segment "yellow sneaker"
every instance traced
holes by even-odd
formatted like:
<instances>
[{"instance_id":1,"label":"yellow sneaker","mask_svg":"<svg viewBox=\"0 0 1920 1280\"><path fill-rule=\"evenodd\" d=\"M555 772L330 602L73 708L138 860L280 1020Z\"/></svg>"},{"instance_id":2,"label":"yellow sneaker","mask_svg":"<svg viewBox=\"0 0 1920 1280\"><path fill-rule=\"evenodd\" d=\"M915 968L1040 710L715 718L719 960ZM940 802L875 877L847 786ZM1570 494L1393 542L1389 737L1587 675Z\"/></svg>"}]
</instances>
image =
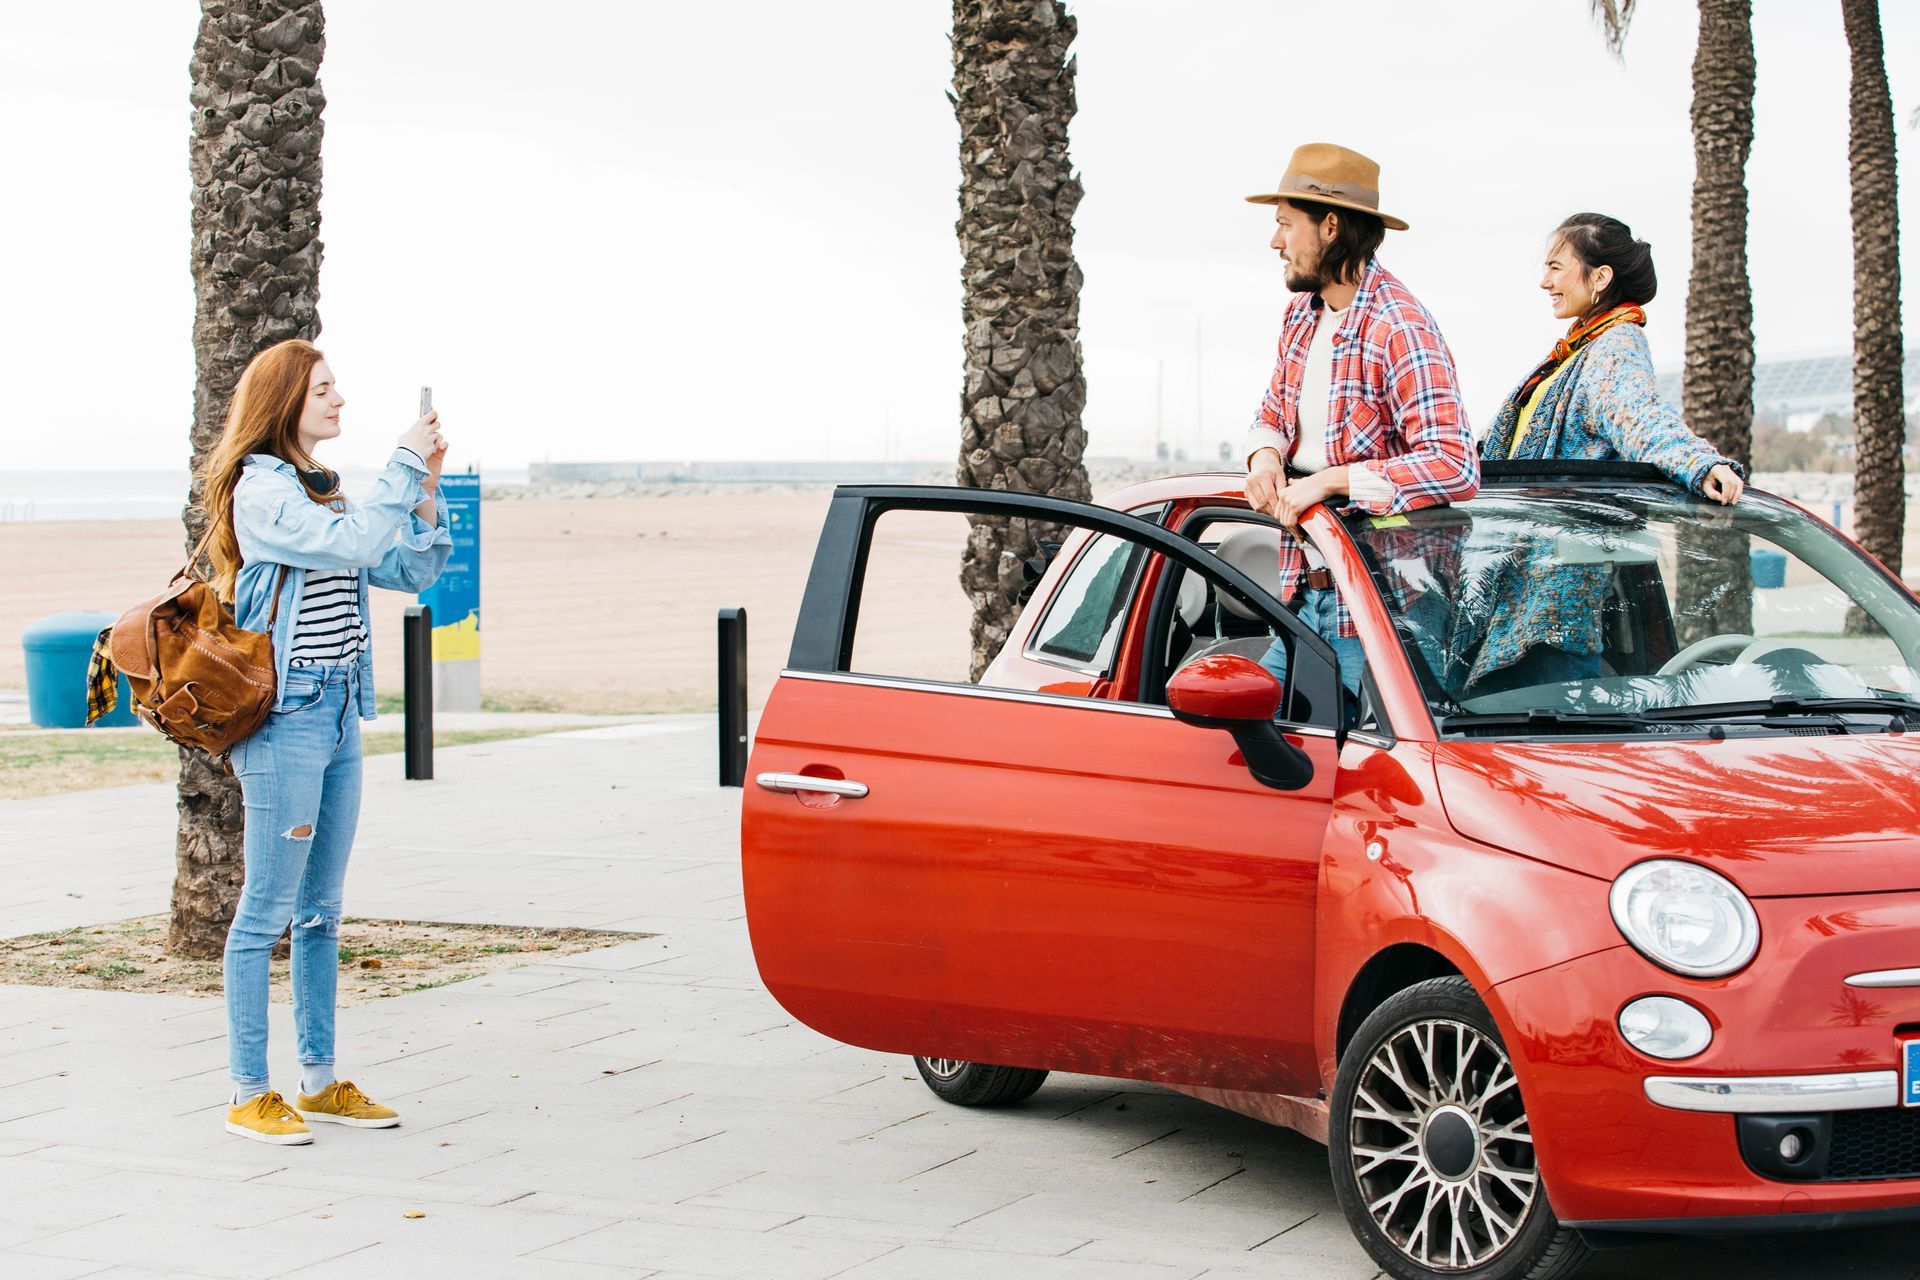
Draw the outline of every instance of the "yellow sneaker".
<instances>
[{"instance_id":1,"label":"yellow sneaker","mask_svg":"<svg viewBox=\"0 0 1920 1280\"><path fill-rule=\"evenodd\" d=\"M349 1081L336 1081L313 1095L297 1094L297 1107L309 1120L365 1128L395 1127L400 1123L398 1113L392 1109L375 1103Z\"/></svg>"},{"instance_id":2,"label":"yellow sneaker","mask_svg":"<svg viewBox=\"0 0 1920 1280\"><path fill-rule=\"evenodd\" d=\"M270 1091L229 1107L225 1127L227 1133L266 1143L278 1145L296 1145L312 1143L313 1135L298 1113L288 1106L279 1093Z\"/></svg>"}]
</instances>

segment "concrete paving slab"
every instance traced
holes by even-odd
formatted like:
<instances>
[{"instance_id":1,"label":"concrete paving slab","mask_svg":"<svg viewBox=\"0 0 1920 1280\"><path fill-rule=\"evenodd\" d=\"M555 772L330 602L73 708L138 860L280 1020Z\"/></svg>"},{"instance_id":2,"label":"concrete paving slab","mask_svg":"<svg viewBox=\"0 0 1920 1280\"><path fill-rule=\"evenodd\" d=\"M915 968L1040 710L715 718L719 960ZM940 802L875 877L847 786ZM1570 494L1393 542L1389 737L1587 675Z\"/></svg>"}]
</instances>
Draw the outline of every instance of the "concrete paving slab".
<instances>
[{"instance_id":1,"label":"concrete paving slab","mask_svg":"<svg viewBox=\"0 0 1920 1280\"><path fill-rule=\"evenodd\" d=\"M321 1128L312 1147L270 1148L222 1133L226 1027L218 1000L0 986L0 1277L93 1275L520 1277L899 1277L1374 1276L1335 1204L1320 1146L1151 1086L1061 1074L1025 1105L992 1113L951 1108L931 1097L907 1060L831 1043L798 1024L759 986L740 913L737 793L713 786L711 719L677 717L438 752L436 782L404 782L397 756L369 761L364 819L346 894L352 915L593 926L659 935L340 1011L341 1072L403 1109L402 1128L374 1133ZM173 796L162 786L0 803L0 877L19 890L0 903L0 936L164 910L172 866ZM1600 1257L1591 1280L1656 1280L1703 1275L1909 1277L1920 1231L1886 1230L1744 1245L1661 1244ZM290 1009L273 1007L270 1057L280 1084L292 1084Z\"/></svg>"}]
</instances>

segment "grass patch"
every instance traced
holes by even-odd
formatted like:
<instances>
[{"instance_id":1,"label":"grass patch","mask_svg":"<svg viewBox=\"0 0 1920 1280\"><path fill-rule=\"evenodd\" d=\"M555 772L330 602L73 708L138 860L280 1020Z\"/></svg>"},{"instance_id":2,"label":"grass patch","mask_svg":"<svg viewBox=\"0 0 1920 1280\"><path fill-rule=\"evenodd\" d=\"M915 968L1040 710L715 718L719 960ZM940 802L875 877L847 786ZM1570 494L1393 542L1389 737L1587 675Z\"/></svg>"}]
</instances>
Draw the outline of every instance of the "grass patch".
<instances>
[{"instance_id":1,"label":"grass patch","mask_svg":"<svg viewBox=\"0 0 1920 1280\"><path fill-rule=\"evenodd\" d=\"M178 748L155 732L144 728L139 730L44 730L0 736L0 800L13 799L150 782L173 781L179 775ZM435 746L448 748L531 736L554 730L501 728L435 732ZM371 756L400 752L405 745L402 731L363 733L363 754Z\"/></svg>"},{"instance_id":2,"label":"grass patch","mask_svg":"<svg viewBox=\"0 0 1920 1280\"><path fill-rule=\"evenodd\" d=\"M521 965L648 938L649 934L596 930L453 924L348 918L340 927L339 1004L352 1004L443 986ZM156 992L213 997L223 995L221 960L183 960L164 953L165 916L151 916L94 927L62 930L0 941L0 982L87 989ZM274 1000L289 1001L287 945L284 939L270 968Z\"/></svg>"}]
</instances>

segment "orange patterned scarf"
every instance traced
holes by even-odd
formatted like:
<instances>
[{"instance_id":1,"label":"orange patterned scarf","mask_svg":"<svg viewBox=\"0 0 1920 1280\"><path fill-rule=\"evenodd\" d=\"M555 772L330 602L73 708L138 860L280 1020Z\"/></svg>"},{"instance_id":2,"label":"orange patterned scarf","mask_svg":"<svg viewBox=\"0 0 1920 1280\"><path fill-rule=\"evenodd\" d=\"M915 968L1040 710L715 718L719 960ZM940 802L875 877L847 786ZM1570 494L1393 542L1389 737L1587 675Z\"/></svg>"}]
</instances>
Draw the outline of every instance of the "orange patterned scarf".
<instances>
[{"instance_id":1,"label":"orange patterned scarf","mask_svg":"<svg viewBox=\"0 0 1920 1280\"><path fill-rule=\"evenodd\" d=\"M1640 306L1628 303L1619 305L1589 321L1575 321L1564 337L1556 342L1549 356L1522 385L1515 398L1516 405L1524 406L1537 388L1555 373L1565 361L1569 359L1595 337L1620 323L1646 324L1646 315Z\"/></svg>"}]
</instances>

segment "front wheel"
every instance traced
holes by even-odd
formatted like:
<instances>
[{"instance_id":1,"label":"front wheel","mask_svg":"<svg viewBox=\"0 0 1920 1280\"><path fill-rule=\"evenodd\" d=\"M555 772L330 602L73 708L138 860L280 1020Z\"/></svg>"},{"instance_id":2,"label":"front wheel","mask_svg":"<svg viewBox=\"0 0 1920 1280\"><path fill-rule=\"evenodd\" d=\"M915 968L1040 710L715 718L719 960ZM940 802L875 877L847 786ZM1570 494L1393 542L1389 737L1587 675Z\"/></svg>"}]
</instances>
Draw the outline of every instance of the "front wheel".
<instances>
[{"instance_id":1,"label":"front wheel","mask_svg":"<svg viewBox=\"0 0 1920 1280\"><path fill-rule=\"evenodd\" d=\"M1558 1225L1541 1184L1527 1112L1510 1059L1488 1010L1464 977L1430 979L1393 995L1365 1020L1344 1053L1336 1079L1329 1131L1332 1175L1338 1199L1354 1233L1387 1274L1406 1280L1560 1280L1580 1270L1592 1252L1576 1233Z\"/></svg>"},{"instance_id":2,"label":"front wheel","mask_svg":"<svg viewBox=\"0 0 1920 1280\"><path fill-rule=\"evenodd\" d=\"M1046 1070L987 1065L963 1060L915 1056L914 1060L924 1082L938 1096L949 1103L965 1106L992 1106L1007 1105L1025 1100L1038 1090L1049 1074Z\"/></svg>"}]
</instances>

